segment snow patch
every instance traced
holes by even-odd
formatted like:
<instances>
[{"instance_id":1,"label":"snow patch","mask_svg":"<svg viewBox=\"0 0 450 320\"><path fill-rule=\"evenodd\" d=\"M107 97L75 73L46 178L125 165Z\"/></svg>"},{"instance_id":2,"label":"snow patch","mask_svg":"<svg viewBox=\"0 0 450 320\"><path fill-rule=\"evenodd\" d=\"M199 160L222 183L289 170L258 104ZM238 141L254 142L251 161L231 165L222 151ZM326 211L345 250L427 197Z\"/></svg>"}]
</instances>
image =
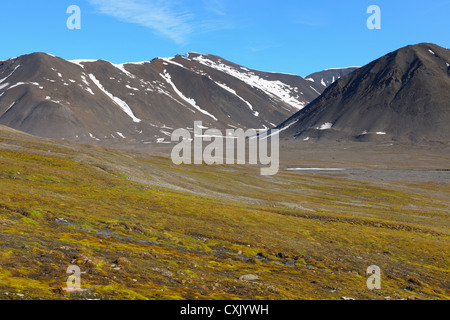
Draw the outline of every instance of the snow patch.
<instances>
[{"instance_id":1,"label":"snow patch","mask_svg":"<svg viewBox=\"0 0 450 320\"><path fill-rule=\"evenodd\" d=\"M0 118L8 112L16 103L16 101L14 101L7 109L2 115L1 117L0 115Z\"/></svg>"},{"instance_id":2,"label":"snow patch","mask_svg":"<svg viewBox=\"0 0 450 320\"><path fill-rule=\"evenodd\" d=\"M27 85L27 84L31 85L40 86L39 83L33 82L19 82L15 84L8 88L11 89L21 85ZM0 89L2 89L1 86Z\"/></svg>"},{"instance_id":3,"label":"snow patch","mask_svg":"<svg viewBox=\"0 0 450 320\"><path fill-rule=\"evenodd\" d=\"M293 88L290 86L278 80L276 81L270 81L260 77L253 72L242 73L237 69L220 62L215 62L201 55L192 59L206 66L226 73L242 81L252 87L260 89L267 94L280 100L299 110L305 107L305 102L300 101L291 95Z\"/></svg>"},{"instance_id":4,"label":"snow patch","mask_svg":"<svg viewBox=\"0 0 450 320\"><path fill-rule=\"evenodd\" d=\"M139 91L139 89L129 86L131 85L126 85L126 88L136 91Z\"/></svg>"},{"instance_id":5,"label":"snow patch","mask_svg":"<svg viewBox=\"0 0 450 320\"><path fill-rule=\"evenodd\" d=\"M332 128L333 124L329 122L328 122L326 123L325 123L319 127L315 128L318 130L327 130Z\"/></svg>"},{"instance_id":6,"label":"snow patch","mask_svg":"<svg viewBox=\"0 0 450 320\"><path fill-rule=\"evenodd\" d=\"M320 95L320 93L315 89L311 86L309 87L314 90L316 93ZM326 86L325 83L324 86Z\"/></svg>"},{"instance_id":7,"label":"snow patch","mask_svg":"<svg viewBox=\"0 0 450 320\"><path fill-rule=\"evenodd\" d=\"M46 100L48 100L54 103L59 104L60 104L60 101L52 100L51 97L47 96L46 96Z\"/></svg>"},{"instance_id":8,"label":"snow patch","mask_svg":"<svg viewBox=\"0 0 450 320\"><path fill-rule=\"evenodd\" d=\"M141 61L139 62L128 62L123 64L127 64L138 65L143 65L147 63L150 63L150 61Z\"/></svg>"},{"instance_id":9,"label":"snow patch","mask_svg":"<svg viewBox=\"0 0 450 320\"><path fill-rule=\"evenodd\" d=\"M103 92L121 108L134 122L139 123L142 121L139 118L135 117L131 109L126 102L114 96L110 93L104 89L104 88L101 84L95 77L93 74L89 74L89 76L99 89Z\"/></svg>"},{"instance_id":10,"label":"snow patch","mask_svg":"<svg viewBox=\"0 0 450 320\"><path fill-rule=\"evenodd\" d=\"M254 114L254 116L258 117L259 116L259 112L253 110L253 106L247 101L237 94L236 91L228 87L224 84L218 83L220 82L214 82L218 85L227 91L235 95L236 96L245 103L247 104L250 109Z\"/></svg>"},{"instance_id":11,"label":"snow patch","mask_svg":"<svg viewBox=\"0 0 450 320\"><path fill-rule=\"evenodd\" d=\"M126 137L120 132L116 132L121 138L125 139Z\"/></svg>"},{"instance_id":12,"label":"snow patch","mask_svg":"<svg viewBox=\"0 0 450 320\"><path fill-rule=\"evenodd\" d=\"M167 63L173 64L183 68L186 69L186 67L185 67L181 64L171 60L175 59L173 57L171 58L161 58L161 60L165 61ZM167 65L166 63L165 65Z\"/></svg>"},{"instance_id":13,"label":"snow patch","mask_svg":"<svg viewBox=\"0 0 450 320\"><path fill-rule=\"evenodd\" d=\"M91 88L87 87L85 90L89 92L90 94L95 95L95 93L93 92Z\"/></svg>"},{"instance_id":14,"label":"snow patch","mask_svg":"<svg viewBox=\"0 0 450 320\"><path fill-rule=\"evenodd\" d=\"M360 68L360 66L349 66L351 67L336 68L329 68L322 71L335 70L343 70L353 68Z\"/></svg>"},{"instance_id":15,"label":"snow patch","mask_svg":"<svg viewBox=\"0 0 450 320\"><path fill-rule=\"evenodd\" d=\"M197 105L195 100L187 97L178 89L172 81L171 78L170 74L168 74L166 70L164 70L164 74L160 74L163 79L169 84L170 84L175 92L184 100L196 109L202 113L209 116L210 117L216 121L218 120L217 118L205 110L202 109Z\"/></svg>"},{"instance_id":16,"label":"snow patch","mask_svg":"<svg viewBox=\"0 0 450 320\"><path fill-rule=\"evenodd\" d=\"M132 78L136 78L136 76L135 76L125 69L125 64L115 64L111 63L111 65L112 65L124 73L129 77Z\"/></svg>"},{"instance_id":17,"label":"snow patch","mask_svg":"<svg viewBox=\"0 0 450 320\"><path fill-rule=\"evenodd\" d=\"M85 76L83 75L81 75L81 78L84 84L85 83L88 87L89 85L89 84Z\"/></svg>"},{"instance_id":18,"label":"snow patch","mask_svg":"<svg viewBox=\"0 0 450 320\"><path fill-rule=\"evenodd\" d=\"M91 133L89 133L89 134L91 138L96 140L99 141L101 140L97 138Z\"/></svg>"},{"instance_id":19,"label":"snow patch","mask_svg":"<svg viewBox=\"0 0 450 320\"><path fill-rule=\"evenodd\" d=\"M277 130L278 129L272 129L264 133L259 135L259 137L264 137L263 139L267 139L267 138L272 136L273 135L279 134L281 132L286 130L299 121L299 119L297 119L286 126L282 128ZM263 136L267 136L265 137Z\"/></svg>"},{"instance_id":20,"label":"snow patch","mask_svg":"<svg viewBox=\"0 0 450 320\"><path fill-rule=\"evenodd\" d=\"M84 68L83 63L96 62L99 60L97 59L79 59L75 60L70 60L68 61L79 66L83 68Z\"/></svg>"},{"instance_id":21,"label":"snow patch","mask_svg":"<svg viewBox=\"0 0 450 320\"><path fill-rule=\"evenodd\" d=\"M18 66L16 66L14 70L6 77L2 79L0 79L0 83L1 83L11 76L20 66L19 64Z\"/></svg>"}]
</instances>

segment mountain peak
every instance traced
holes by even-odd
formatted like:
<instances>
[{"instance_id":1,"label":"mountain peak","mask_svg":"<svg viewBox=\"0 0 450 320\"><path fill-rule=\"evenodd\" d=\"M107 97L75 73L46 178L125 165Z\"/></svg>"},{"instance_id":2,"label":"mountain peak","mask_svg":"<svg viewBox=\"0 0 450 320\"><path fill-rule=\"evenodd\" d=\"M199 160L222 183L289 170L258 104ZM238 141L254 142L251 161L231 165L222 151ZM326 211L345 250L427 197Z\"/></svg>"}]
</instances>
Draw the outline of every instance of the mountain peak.
<instances>
[{"instance_id":1,"label":"mountain peak","mask_svg":"<svg viewBox=\"0 0 450 320\"><path fill-rule=\"evenodd\" d=\"M169 130L176 128L192 128L194 121L203 121L204 126L220 129L235 128L269 128L288 117L317 97L321 91L319 87L298 76L253 71L217 56L192 53L187 57L179 55L168 58L156 58L150 61L116 64L100 59L81 59L68 61L39 51L0 63L0 124L39 136L72 140L85 143L112 144L126 143L142 146L152 143L164 143L171 138Z\"/></svg>"},{"instance_id":2,"label":"mountain peak","mask_svg":"<svg viewBox=\"0 0 450 320\"><path fill-rule=\"evenodd\" d=\"M418 142L438 141L447 142L450 138L450 131L448 125L450 121L450 110L449 106L450 96L450 50L428 43L422 43L417 45L411 45L392 52L356 70L332 84L317 99L279 126L281 128L289 127L282 134L285 138L331 140L386 140Z\"/></svg>"}]
</instances>

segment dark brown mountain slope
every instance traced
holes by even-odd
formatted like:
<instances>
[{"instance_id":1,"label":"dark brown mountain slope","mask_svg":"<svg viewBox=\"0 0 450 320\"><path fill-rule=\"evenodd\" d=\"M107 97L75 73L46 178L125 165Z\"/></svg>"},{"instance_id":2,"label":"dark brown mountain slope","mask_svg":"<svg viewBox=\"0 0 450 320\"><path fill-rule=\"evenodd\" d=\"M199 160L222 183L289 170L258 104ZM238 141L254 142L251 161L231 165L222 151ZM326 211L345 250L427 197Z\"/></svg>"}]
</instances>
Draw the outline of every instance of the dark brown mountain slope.
<instances>
[{"instance_id":1,"label":"dark brown mountain slope","mask_svg":"<svg viewBox=\"0 0 450 320\"><path fill-rule=\"evenodd\" d=\"M450 50L428 43L423 43L416 45L408 46L392 52L345 76L327 88L321 96L277 127L284 130L281 135L286 139L318 140L360 140L405 141L417 143L436 142L448 143L450 136Z\"/></svg>"},{"instance_id":2,"label":"dark brown mountain slope","mask_svg":"<svg viewBox=\"0 0 450 320\"><path fill-rule=\"evenodd\" d=\"M151 61L118 65L102 60L86 60L68 61L43 53L35 53L0 62L0 124L38 136L72 140L85 143L143 145L168 142L171 129L184 128L192 129L195 121L202 121L205 127L221 129L238 127L243 128L271 128L302 108L319 95L323 88L298 76L260 72L242 67L216 56L195 54L170 58L157 58Z\"/></svg>"}]
</instances>

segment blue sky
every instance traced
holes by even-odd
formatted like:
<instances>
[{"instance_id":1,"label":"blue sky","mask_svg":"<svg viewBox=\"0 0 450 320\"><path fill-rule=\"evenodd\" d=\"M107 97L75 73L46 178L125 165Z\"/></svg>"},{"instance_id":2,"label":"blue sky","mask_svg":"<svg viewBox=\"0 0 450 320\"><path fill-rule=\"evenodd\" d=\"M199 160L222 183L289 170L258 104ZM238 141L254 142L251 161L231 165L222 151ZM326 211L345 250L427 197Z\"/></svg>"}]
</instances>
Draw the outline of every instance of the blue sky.
<instances>
[{"instance_id":1,"label":"blue sky","mask_svg":"<svg viewBox=\"0 0 450 320\"><path fill-rule=\"evenodd\" d=\"M16 0L2 2L0 10L0 59L6 59L33 52L46 52L68 59L103 59L118 63L150 60L156 57L168 57L192 51L219 55L226 59L251 68L268 71L291 73L303 76L328 68L363 65L389 52L409 44L432 42L444 47L450 47L450 0L417 1L389 0L316 1L290 0L269 1L264 0L70 0ZM369 5L378 5L381 9L381 30L369 30L365 24L370 15L366 12ZM81 10L81 30L69 30L65 24L70 15L66 12L69 5L77 5Z\"/></svg>"}]
</instances>

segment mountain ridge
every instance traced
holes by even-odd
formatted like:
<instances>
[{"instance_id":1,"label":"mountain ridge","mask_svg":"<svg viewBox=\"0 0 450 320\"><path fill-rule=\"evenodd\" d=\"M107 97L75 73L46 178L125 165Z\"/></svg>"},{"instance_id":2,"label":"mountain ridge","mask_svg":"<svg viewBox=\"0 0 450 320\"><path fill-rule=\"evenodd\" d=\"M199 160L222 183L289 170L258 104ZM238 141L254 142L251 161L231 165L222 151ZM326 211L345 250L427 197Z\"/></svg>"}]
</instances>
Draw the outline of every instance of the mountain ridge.
<instances>
[{"instance_id":1,"label":"mountain ridge","mask_svg":"<svg viewBox=\"0 0 450 320\"><path fill-rule=\"evenodd\" d=\"M116 64L100 59L81 59L68 61L50 54L37 52L0 62L0 124L39 136L73 140L81 142L115 144L124 141L141 145L166 141L168 136L167 128L188 128L193 126L194 121L203 121L206 126L221 129L237 127L248 128L270 128L305 106L321 93L321 86L313 84L299 76L264 72L249 69L216 56L191 53L186 56L177 55L170 58L155 58L151 60L133 63Z\"/></svg>"},{"instance_id":2,"label":"mountain ridge","mask_svg":"<svg viewBox=\"0 0 450 320\"><path fill-rule=\"evenodd\" d=\"M276 127L284 131L280 134L286 139L341 141L353 140L360 141L407 141L417 143L433 141L448 143L450 133L447 124L450 120L450 50L430 43L421 43L400 48L378 59L341 78L324 90L322 94L306 107Z\"/></svg>"},{"instance_id":3,"label":"mountain ridge","mask_svg":"<svg viewBox=\"0 0 450 320\"><path fill-rule=\"evenodd\" d=\"M325 69L321 71L313 73L305 77L305 79L310 81L315 82L321 83L324 87L327 87L333 83L340 78L354 71L361 67L352 66L351 67L337 68L333 68Z\"/></svg>"}]
</instances>

